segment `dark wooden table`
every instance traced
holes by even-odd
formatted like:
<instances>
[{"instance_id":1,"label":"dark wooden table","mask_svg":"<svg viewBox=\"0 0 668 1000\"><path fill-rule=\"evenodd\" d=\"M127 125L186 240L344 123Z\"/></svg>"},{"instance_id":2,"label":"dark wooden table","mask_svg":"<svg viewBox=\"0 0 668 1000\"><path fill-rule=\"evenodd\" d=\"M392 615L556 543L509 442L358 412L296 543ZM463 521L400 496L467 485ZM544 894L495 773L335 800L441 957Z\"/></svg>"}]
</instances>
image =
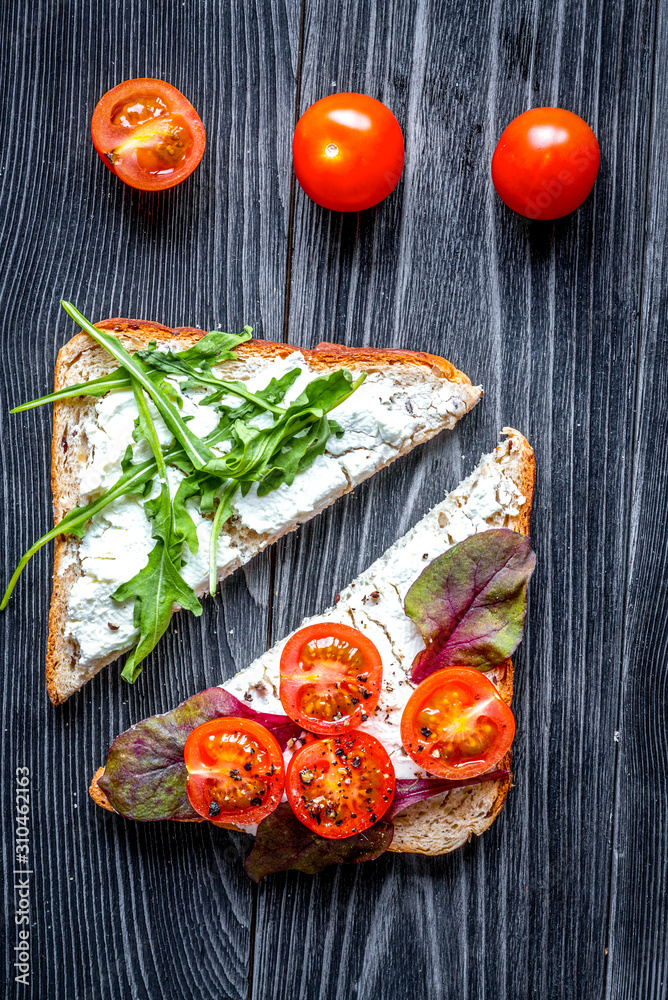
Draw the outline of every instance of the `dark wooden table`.
<instances>
[{"instance_id":1,"label":"dark wooden table","mask_svg":"<svg viewBox=\"0 0 668 1000\"><path fill-rule=\"evenodd\" d=\"M48 703L43 678L52 556L45 550L32 562L0 624L2 636L1 822L3 839L4 995L54 1000L225 998L268 1000L476 1000L667 997L666 589L668 489L666 302L668 6L660 0L124 0L6 0L2 10L1 398L2 566L5 575L49 519L49 408L11 417L8 407L49 389L57 350L75 330L57 304L65 296L94 319L120 315L234 331L251 322L258 336L311 346L320 340L415 348L444 354L485 386L485 400L456 430L397 463L230 579L199 620L180 616L134 688L109 669L58 711ZM538 554L526 640L517 658L515 786L502 817L484 837L442 859L392 855L365 866L333 868L313 878L290 873L253 886L241 869L247 842L207 826L133 825L94 808L86 785L119 730L229 676L334 597L334 593L434 504L494 445L505 422L523 431L535 446L539 471L532 533ZM406 135L407 166L397 191L377 209L344 218L316 207L291 180L290 140L297 114L324 94L353 89L372 94L394 109ZM104 169L89 140L89 120L98 96L121 80L138 75L165 77L190 97L205 122L209 144L198 172L179 188L157 196L131 192ZM578 213L554 224L530 224L506 210L493 193L488 166L498 136L512 116L540 104L560 104L586 117L600 138L603 165L593 195ZM31 986L14 984L14 773L28 766L31 778Z\"/></svg>"}]
</instances>

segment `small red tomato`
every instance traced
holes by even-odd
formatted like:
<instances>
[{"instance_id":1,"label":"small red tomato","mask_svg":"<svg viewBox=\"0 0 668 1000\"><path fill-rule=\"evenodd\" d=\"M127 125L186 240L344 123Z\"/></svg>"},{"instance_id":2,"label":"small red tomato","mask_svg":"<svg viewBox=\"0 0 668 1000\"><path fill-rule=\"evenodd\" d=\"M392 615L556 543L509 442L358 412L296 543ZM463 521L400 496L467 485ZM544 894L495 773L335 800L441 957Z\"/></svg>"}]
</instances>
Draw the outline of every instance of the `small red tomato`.
<instances>
[{"instance_id":1,"label":"small red tomato","mask_svg":"<svg viewBox=\"0 0 668 1000\"><path fill-rule=\"evenodd\" d=\"M573 113L564 109L547 107L529 110L513 120L503 132L493 156L491 169L493 182L497 192L506 205L519 214L534 220L553 220L571 213L581 205L590 193L598 173L600 162L600 150L595 134L585 121Z\"/></svg>"},{"instance_id":2,"label":"small red tomato","mask_svg":"<svg viewBox=\"0 0 668 1000\"><path fill-rule=\"evenodd\" d=\"M377 739L363 732L353 732L345 735L318 740L301 748L290 760L287 768L285 788L289 803L300 822L323 837L330 839L344 838L366 830L383 817L392 802L395 792L395 775L393 766L385 748Z\"/></svg>"},{"instance_id":3,"label":"small red tomato","mask_svg":"<svg viewBox=\"0 0 668 1000\"><path fill-rule=\"evenodd\" d=\"M379 652L371 640L358 630L346 625L330 622L320 622L301 629L290 638L283 649L280 664L280 698L287 715L308 731L323 735L337 734L360 726L375 709L378 703L382 680L382 662Z\"/></svg>"},{"instance_id":4,"label":"small red tomato","mask_svg":"<svg viewBox=\"0 0 668 1000\"><path fill-rule=\"evenodd\" d=\"M223 717L200 725L187 737L184 750L184 759L188 773L186 790L191 804L200 815L219 825L243 825L257 823L273 811L281 801L284 783L283 756L277 740L265 727L252 720L235 717Z\"/></svg>"},{"instance_id":5,"label":"small red tomato","mask_svg":"<svg viewBox=\"0 0 668 1000\"><path fill-rule=\"evenodd\" d=\"M386 106L371 97L356 93L343 93L325 97L308 108L298 121L293 138L293 157L295 173L306 194L319 205L335 211L354 212L372 207L387 197L398 184L404 165L404 141L398 121Z\"/></svg>"},{"instance_id":6,"label":"small red tomato","mask_svg":"<svg viewBox=\"0 0 668 1000\"><path fill-rule=\"evenodd\" d=\"M424 680L413 693L406 705L401 722L401 737L403 746L414 761L428 772L447 779L472 778L484 773L500 760L510 747L514 738L515 726L513 713L489 678L473 668L452 667L437 671Z\"/></svg>"},{"instance_id":7,"label":"small red tomato","mask_svg":"<svg viewBox=\"0 0 668 1000\"><path fill-rule=\"evenodd\" d=\"M130 187L142 190L162 190L175 186L191 174L202 158L206 141L204 127L196 111L183 94L166 82L147 78L124 81L108 92L101 98L93 112L91 130L94 145L106 166Z\"/></svg>"}]
</instances>

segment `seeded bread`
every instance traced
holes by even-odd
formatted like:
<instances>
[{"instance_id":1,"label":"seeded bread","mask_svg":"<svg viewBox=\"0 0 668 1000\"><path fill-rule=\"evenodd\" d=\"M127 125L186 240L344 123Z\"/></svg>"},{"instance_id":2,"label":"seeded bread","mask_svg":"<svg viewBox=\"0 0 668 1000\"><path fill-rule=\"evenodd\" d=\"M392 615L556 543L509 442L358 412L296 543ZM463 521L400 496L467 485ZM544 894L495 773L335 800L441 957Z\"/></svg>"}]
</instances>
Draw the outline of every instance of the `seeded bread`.
<instances>
[{"instance_id":1,"label":"seeded bread","mask_svg":"<svg viewBox=\"0 0 668 1000\"><path fill-rule=\"evenodd\" d=\"M360 595L378 587L383 591L383 573L386 568L397 565L397 553L408 549L422 553L428 538L440 535L452 543L457 512L465 508L475 491L498 476L499 471L512 482L523 499L519 507L512 502L500 503L497 510L485 521L488 527L505 527L527 535L529 531L535 474L534 452L522 434L510 428L504 428L505 439L490 455L485 455L473 473L382 556L341 594L337 609L357 592L358 608ZM395 831L390 850L401 853L441 854L450 852L486 830L500 813L512 782L511 773L506 778L450 791L407 808L393 820ZM279 644L225 685L240 697L245 683L249 691L256 689L257 665L263 665L265 682L271 669L271 657L283 646ZM496 684L505 702L511 704L513 689L513 664L509 659L486 675ZM100 768L94 776L89 791L94 801L103 808L114 811L97 783L105 768ZM494 767L511 770L510 753ZM325 619L336 616L335 608L324 612ZM390 574L386 582L391 589L395 583ZM411 663L405 663L403 669L408 673Z\"/></svg>"},{"instance_id":2,"label":"seeded bread","mask_svg":"<svg viewBox=\"0 0 668 1000\"><path fill-rule=\"evenodd\" d=\"M480 835L494 822L504 805L512 783L512 771L507 778L452 790L444 795L425 800L406 809L394 819L395 831L390 851L434 855L449 853L469 841L474 834ZM502 430L508 438L496 448L492 461L502 464L507 475L511 477L527 500L518 514L499 519L499 523L491 523L489 527L506 527L525 535L529 534L535 475L535 463L534 452L525 438L518 432L506 427ZM488 672L487 676L495 682L504 700L511 705L513 692L513 664L509 658L500 668ZM494 767L511 771L512 755L511 751ZM485 460L483 461L480 474L485 475Z\"/></svg>"},{"instance_id":3,"label":"seeded bread","mask_svg":"<svg viewBox=\"0 0 668 1000\"><path fill-rule=\"evenodd\" d=\"M443 358L418 352L344 347L324 342L312 350L302 350L310 369L325 372L346 366L354 371L383 372L404 386L409 385L426 392L446 382L457 387L457 395L463 405L456 415L446 414L436 427L430 426L406 441L393 458L405 453L443 429L450 428L477 403L482 394L481 388L473 386L468 377ZM50 610L46 676L48 693L54 704L61 703L78 690L103 667L122 655L117 652L85 666L79 665L77 644L65 631L68 615L68 598L81 571L78 555L79 539L67 535L56 538L52 597ZM80 475L89 458L90 451L85 428L95 411L95 400L84 397L54 403L52 458L52 485L55 523L78 503ZM73 337L60 351L56 364L55 389L103 375L117 366L113 358L85 333ZM219 578L246 563L263 549L316 514L386 464L380 457L376 468L348 481L346 488L335 488L318 507L297 520L287 521L278 532L262 534L232 523L224 527L237 553L236 561ZM176 350L186 349L204 336L204 332L193 328L172 329L153 323L111 318L96 325L100 328L115 334L129 351L144 350L153 339ZM297 349L289 345L252 339L237 349L238 361L226 363L223 370L225 378L242 379L256 373L276 359L284 358Z\"/></svg>"}]
</instances>

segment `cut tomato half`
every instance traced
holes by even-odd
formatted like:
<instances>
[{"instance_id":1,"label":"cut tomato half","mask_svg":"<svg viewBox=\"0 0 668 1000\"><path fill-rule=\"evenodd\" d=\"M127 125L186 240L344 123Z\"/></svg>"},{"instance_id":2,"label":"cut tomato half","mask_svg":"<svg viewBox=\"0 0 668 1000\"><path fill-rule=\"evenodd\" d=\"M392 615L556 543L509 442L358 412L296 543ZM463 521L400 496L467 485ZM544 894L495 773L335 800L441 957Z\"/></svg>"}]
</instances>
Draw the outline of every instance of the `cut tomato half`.
<instances>
[{"instance_id":1,"label":"cut tomato half","mask_svg":"<svg viewBox=\"0 0 668 1000\"><path fill-rule=\"evenodd\" d=\"M322 622L302 628L288 640L282 652L280 666L280 698L287 715L305 729L321 735L337 734L358 727L371 715L378 703L382 680L382 662L377 648L364 634L352 627L332 622Z\"/></svg>"},{"instance_id":2,"label":"cut tomato half","mask_svg":"<svg viewBox=\"0 0 668 1000\"><path fill-rule=\"evenodd\" d=\"M383 745L373 737L363 732L352 732L344 735L325 738L306 745L294 754L288 764L286 776L286 794L294 813L303 824L323 837L330 839L344 838L366 830L383 817L393 800L395 791L395 775L393 765Z\"/></svg>"},{"instance_id":3,"label":"cut tomato half","mask_svg":"<svg viewBox=\"0 0 668 1000\"><path fill-rule=\"evenodd\" d=\"M257 823L272 812L281 801L284 784L283 756L277 740L264 726L252 720L236 717L223 717L203 724L195 729L187 738L184 750L184 758L188 773L187 794L194 809L202 816L219 825L244 825Z\"/></svg>"},{"instance_id":4,"label":"cut tomato half","mask_svg":"<svg viewBox=\"0 0 668 1000\"><path fill-rule=\"evenodd\" d=\"M183 94L166 82L148 78L138 78L121 83L103 96L92 113L91 130L94 145L106 166L129 186L142 190L162 190L175 186L191 174L201 160L206 142L204 127L198 114Z\"/></svg>"},{"instance_id":5,"label":"cut tomato half","mask_svg":"<svg viewBox=\"0 0 668 1000\"><path fill-rule=\"evenodd\" d=\"M496 687L483 673L471 668L453 667L435 672L422 682L414 692L405 707L401 723L401 738L404 747L413 760L427 772L450 779L475 777L487 771L501 759L511 746L515 731L515 721L511 710L501 697Z\"/></svg>"}]
</instances>

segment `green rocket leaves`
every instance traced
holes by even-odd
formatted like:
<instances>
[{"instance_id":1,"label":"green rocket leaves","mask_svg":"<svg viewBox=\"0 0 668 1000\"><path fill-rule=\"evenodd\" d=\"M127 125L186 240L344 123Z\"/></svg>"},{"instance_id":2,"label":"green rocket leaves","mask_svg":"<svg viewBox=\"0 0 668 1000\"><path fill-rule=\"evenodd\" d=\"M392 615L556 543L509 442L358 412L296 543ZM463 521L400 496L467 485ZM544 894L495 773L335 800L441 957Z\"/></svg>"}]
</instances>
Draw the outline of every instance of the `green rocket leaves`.
<instances>
[{"instance_id":1,"label":"green rocket leaves","mask_svg":"<svg viewBox=\"0 0 668 1000\"><path fill-rule=\"evenodd\" d=\"M94 326L70 303L62 302L64 308L89 335L118 361L120 367L107 375L53 393L15 408L15 413L48 402L86 395L101 396L112 390L133 390L138 409L134 438L148 441L153 458L136 464L128 447L118 482L88 505L73 509L26 552L12 576L0 606L4 608L24 567L35 552L58 535L68 533L83 537L91 519L116 499L130 495L142 498L155 542L145 566L111 595L118 602L134 599L134 623L141 634L123 669L123 678L132 682L140 675L142 662L167 629L174 605L202 614L196 594L181 574L187 550L198 551L197 530L189 509L194 503L203 515L213 515L209 559L209 589L213 593L217 579L217 546L223 524L233 515L235 495L245 496L254 485L260 497L284 485L288 486L324 452L330 435L343 432L326 414L353 393L365 376L354 380L348 371L338 370L312 380L298 397L286 403L286 396L300 373L297 368L252 393L243 382L219 379L213 367L236 357L233 349L250 338L252 331L247 326L239 336L214 330L184 352L160 351L155 343L132 356L116 337ZM213 407L218 417L216 429L204 439L199 437L189 428L189 419L181 415L181 392L189 389L209 390L199 404ZM174 438L167 448L161 447L149 400Z\"/></svg>"}]
</instances>

